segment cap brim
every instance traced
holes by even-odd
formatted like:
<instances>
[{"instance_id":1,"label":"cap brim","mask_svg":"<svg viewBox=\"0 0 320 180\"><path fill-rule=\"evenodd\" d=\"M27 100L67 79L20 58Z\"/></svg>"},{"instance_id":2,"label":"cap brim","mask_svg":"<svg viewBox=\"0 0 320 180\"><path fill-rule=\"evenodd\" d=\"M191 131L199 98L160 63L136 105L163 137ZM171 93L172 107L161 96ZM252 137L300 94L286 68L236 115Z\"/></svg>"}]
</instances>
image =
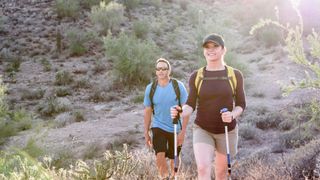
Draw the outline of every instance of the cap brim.
<instances>
[{"instance_id":1,"label":"cap brim","mask_svg":"<svg viewBox=\"0 0 320 180\"><path fill-rule=\"evenodd\" d=\"M211 40L207 40L207 41L203 43L202 47L203 47L208 43L213 43L217 45L221 46L218 42Z\"/></svg>"}]
</instances>

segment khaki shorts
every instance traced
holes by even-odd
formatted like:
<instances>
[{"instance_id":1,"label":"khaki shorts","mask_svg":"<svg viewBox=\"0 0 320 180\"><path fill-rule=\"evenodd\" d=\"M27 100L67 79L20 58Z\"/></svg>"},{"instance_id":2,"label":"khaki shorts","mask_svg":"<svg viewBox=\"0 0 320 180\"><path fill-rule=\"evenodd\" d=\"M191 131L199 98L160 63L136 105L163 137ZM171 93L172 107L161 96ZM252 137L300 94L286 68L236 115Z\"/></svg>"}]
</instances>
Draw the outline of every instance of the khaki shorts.
<instances>
[{"instance_id":1,"label":"khaki shorts","mask_svg":"<svg viewBox=\"0 0 320 180\"><path fill-rule=\"evenodd\" d=\"M214 134L207 131L198 126L199 125L194 124L193 127L193 144L199 143L203 143L211 145L215 148L215 150L219 152L220 153L226 154L226 140L225 133L221 134ZM238 136L238 126L236 126L233 130L228 132L229 144L230 154L233 158L235 156L237 152Z\"/></svg>"}]
</instances>

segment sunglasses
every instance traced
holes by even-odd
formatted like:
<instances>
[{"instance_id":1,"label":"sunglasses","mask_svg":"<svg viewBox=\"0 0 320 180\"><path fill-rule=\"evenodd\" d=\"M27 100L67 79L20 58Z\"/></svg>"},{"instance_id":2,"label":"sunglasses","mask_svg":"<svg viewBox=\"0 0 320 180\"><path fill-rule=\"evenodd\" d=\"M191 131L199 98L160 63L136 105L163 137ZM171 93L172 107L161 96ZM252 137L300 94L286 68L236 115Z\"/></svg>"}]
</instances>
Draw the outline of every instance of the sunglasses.
<instances>
[{"instance_id":1,"label":"sunglasses","mask_svg":"<svg viewBox=\"0 0 320 180\"><path fill-rule=\"evenodd\" d=\"M160 67L155 69L157 70L155 71L161 71L159 70L164 71L168 70L168 68L164 67Z\"/></svg>"}]
</instances>

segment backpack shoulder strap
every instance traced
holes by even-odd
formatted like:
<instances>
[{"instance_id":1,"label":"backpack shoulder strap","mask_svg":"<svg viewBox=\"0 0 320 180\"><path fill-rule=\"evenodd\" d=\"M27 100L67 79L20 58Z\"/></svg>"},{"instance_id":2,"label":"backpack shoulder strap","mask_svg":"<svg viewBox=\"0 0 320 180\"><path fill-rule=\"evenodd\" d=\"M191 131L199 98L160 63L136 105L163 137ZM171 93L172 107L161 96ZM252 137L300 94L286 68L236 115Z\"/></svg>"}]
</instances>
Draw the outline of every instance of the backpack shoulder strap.
<instances>
[{"instance_id":1,"label":"backpack shoulder strap","mask_svg":"<svg viewBox=\"0 0 320 180\"><path fill-rule=\"evenodd\" d=\"M231 88L232 88L233 95L235 98L236 93L237 81L234 71L234 70L231 66L227 66L226 64L227 72L227 74Z\"/></svg>"},{"instance_id":2,"label":"backpack shoulder strap","mask_svg":"<svg viewBox=\"0 0 320 180\"><path fill-rule=\"evenodd\" d=\"M180 95L180 91L178 82L175 78L171 78L172 80L173 87L176 95L176 99L177 99L179 104L177 105L181 106Z\"/></svg>"},{"instance_id":3,"label":"backpack shoulder strap","mask_svg":"<svg viewBox=\"0 0 320 180\"><path fill-rule=\"evenodd\" d=\"M205 67L202 67L197 70L197 74L195 80L195 85L197 92L198 97L199 95L201 86L203 81L204 75L204 71Z\"/></svg>"},{"instance_id":4,"label":"backpack shoulder strap","mask_svg":"<svg viewBox=\"0 0 320 180\"><path fill-rule=\"evenodd\" d=\"M149 96L151 102L151 106L153 114L154 114L154 108L153 97L155 93L157 86L158 83L157 80L154 80L152 83L150 91Z\"/></svg>"}]
</instances>

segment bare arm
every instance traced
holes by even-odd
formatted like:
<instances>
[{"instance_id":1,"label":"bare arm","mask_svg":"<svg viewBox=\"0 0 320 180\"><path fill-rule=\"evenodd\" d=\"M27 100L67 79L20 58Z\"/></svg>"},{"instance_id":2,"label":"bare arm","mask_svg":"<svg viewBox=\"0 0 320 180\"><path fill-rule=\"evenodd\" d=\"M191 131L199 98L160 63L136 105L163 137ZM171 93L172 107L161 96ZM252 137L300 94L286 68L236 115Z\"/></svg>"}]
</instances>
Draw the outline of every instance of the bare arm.
<instances>
[{"instance_id":1,"label":"bare arm","mask_svg":"<svg viewBox=\"0 0 320 180\"><path fill-rule=\"evenodd\" d=\"M151 138L149 134L150 125L151 125L152 109L151 107L145 107L144 112L144 134L146 142L146 145L150 147L152 145L151 142Z\"/></svg>"}]
</instances>

